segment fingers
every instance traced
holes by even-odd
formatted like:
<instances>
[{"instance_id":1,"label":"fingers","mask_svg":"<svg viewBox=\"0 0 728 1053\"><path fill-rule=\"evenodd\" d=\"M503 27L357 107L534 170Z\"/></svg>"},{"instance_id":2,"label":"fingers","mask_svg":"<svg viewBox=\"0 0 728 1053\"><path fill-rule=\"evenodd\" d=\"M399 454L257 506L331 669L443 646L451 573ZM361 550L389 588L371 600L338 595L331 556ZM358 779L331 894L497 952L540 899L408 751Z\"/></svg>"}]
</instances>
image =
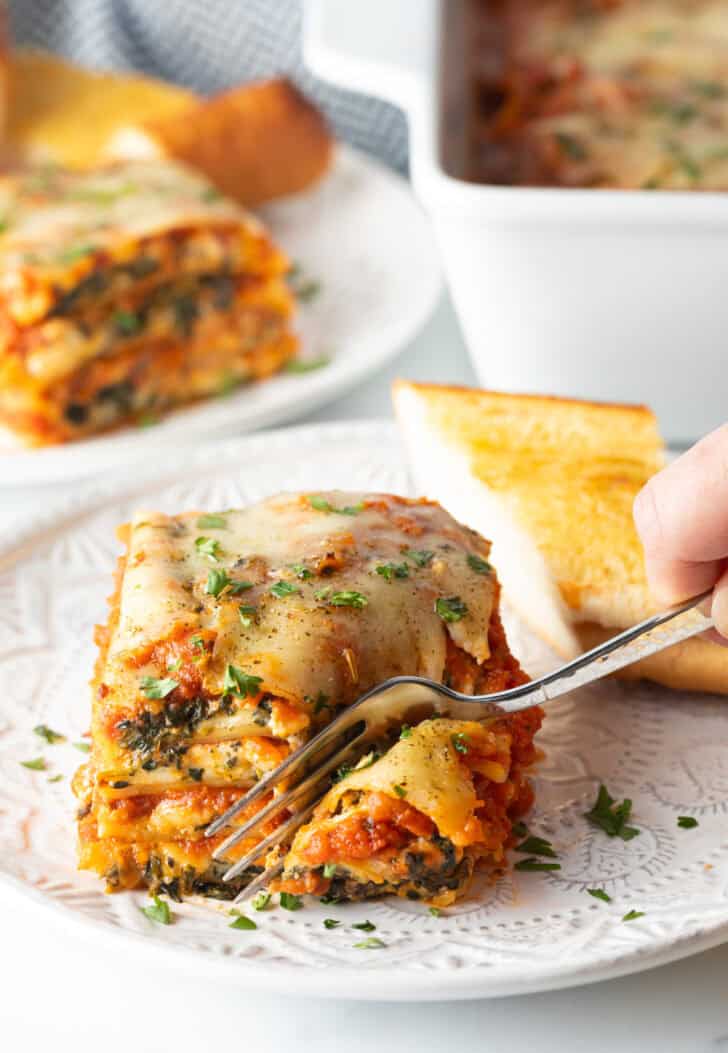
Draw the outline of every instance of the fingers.
<instances>
[{"instance_id":1,"label":"fingers","mask_svg":"<svg viewBox=\"0 0 728 1053\"><path fill-rule=\"evenodd\" d=\"M719 580L715 587L712 599L711 608L711 614L715 622L715 627L717 631L723 638L728 637L728 570L725 570ZM728 643L724 638L721 642Z\"/></svg>"},{"instance_id":2,"label":"fingers","mask_svg":"<svg viewBox=\"0 0 728 1053\"><path fill-rule=\"evenodd\" d=\"M645 552L646 569L651 590L659 603L674 603L704 591L716 584L723 572L728 556L728 424L709 435L649 481L634 501L634 518Z\"/></svg>"}]
</instances>

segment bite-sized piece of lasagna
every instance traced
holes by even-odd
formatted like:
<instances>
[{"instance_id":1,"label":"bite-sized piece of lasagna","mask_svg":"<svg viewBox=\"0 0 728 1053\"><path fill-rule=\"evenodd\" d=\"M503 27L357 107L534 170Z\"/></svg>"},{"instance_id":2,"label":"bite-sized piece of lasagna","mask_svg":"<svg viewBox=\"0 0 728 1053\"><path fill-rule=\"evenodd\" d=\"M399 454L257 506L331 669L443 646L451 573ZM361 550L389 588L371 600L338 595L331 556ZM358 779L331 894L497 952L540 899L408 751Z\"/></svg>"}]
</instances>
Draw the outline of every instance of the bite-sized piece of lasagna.
<instances>
[{"instance_id":1,"label":"bite-sized piece of lasagna","mask_svg":"<svg viewBox=\"0 0 728 1053\"><path fill-rule=\"evenodd\" d=\"M728 53L728 22L724 0L462 0L448 14L458 19L468 55L453 53L453 78L462 79L454 63L468 70L461 106L469 108L464 177L481 182L580 187L692 190L725 190L728 186Z\"/></svg>"},{"instance_id":2,"label":"bite-sized piece of lasagna","mask_svg":"<svg viewBox=\"0 0 728 1053\"><path fill-rule=\"evenodd\" d=\"M439 718L425 721L413 728L404 727L398 742L377 759L374 754L364 758L357 768L341 778L318 805L311 821L298 831L286 857L283 874L272 887L283 892L324 894L339 900L361 900L389 893L446 907L466 891L474 870L480 864L494 869L503 865L514 822L530 808L534 796L525 772L537 757L532 738L542 722L540 710L527 710L510 718L484 723Z\"/></svg>"},{"instance_id":3,"label":"bite-sized piece of lasagna","mask_svg":"<svg viewBox=\"0 0 728 1053\"><path fill-rule=\"evenodd\" d=\"M124 163L89 171L32 169L0 179L0 421L30 445L64 442L124 423L154 416L178 404L231 389L235 384L274 373L295 352L296 340L289 325L294 302L284 279L289 262L273 243L264 227L240 206L226 198L202 177L173 161Z\"/></svg>"},{"instance_id":4,"label":"bite-sized piece of lasagna","mask_svg":"<svg viewBox=\"0 0 728 1053\"><path fill-rule=\"evenodd\" d=\"M123 532L128 551L121 558L108 624L98 630L99 654L92 687L92 751L77 777L81 866L99 872L112 890L144 885L173 894L235 895L259 869L258 863L228 885L220 880L230 861L255 846L247 839L221 864L211 858L225 834L206 839L205 827L289 754L373 685L395 674L422 674L466 691L497 690L525 679L508 650L497 613L498 585L488 561L488 544L433 503L377 494L328 492L281 495L244 509L211 514L139 514ZM491 760L504 766L512 732L503 732ZM525 761L531 738L513 725ZM529 791L518 780L512 796L525 804Z\"/></svg>"}]
</instances>

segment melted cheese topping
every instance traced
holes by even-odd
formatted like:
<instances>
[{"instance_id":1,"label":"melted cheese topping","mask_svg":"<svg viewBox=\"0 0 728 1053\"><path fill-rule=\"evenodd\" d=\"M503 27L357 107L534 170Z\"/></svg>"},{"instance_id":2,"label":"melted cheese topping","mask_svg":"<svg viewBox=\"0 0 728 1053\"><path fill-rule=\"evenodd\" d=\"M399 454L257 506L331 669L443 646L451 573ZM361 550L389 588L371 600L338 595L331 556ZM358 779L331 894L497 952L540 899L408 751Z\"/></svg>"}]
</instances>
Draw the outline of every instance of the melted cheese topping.
<instances>
[{"instance_id":1,"label":"melted cheese topping","mask_svg":"<svg viewBox=\"0 0 728 1053\"><path fill-rule=\"evenodd\" d=\"M474 814L478 802L470 771L464 765L453 741L459 736L475 749L485 729L480 723L442 719L424 721L412 730L410 736L398 740L374 765L354 771L335 785L323 800L317 812L317 818L333 816L343 798L352 791L380 791L392 797L403 799L432 820L440 834L458 844L463 842L463 831ZM293 852L302 847L294 841ZM316 823L312 823L307 832L311 833Z\"/></svg>"},{"instance_id":2,"label":"melted cheese topping","mask_svg":"<svg viewBox=\"0 0 728 1053\"><path fill-rule=\"evenodd\" d=\"M144 676L173 678L150 653L156 643L177 635L189 637L202 632L215 642L210 653L199 665L202 692L212 698L225 694L226 669L231 665L260 680L260 691L299 702L325 695L334 706L350 703L382 678L406 672L443 679L447 633L479 662L488 657L487 631L493 604L495 579L487 569L474 570L467 557L487 557L486 544L437 506L386 496L330 492L313 496L314 503L333 511L315 509L306 495L282 495L244 510L222 513L218 526L196 514L171 517L158 514L138 514L132 525L128 561L121 592L119 621L111 640L104 675L105 708L134 709L146 703L140 687ZM444 621L435 606L445 600L444 614L458 620ZM240 606L253 609L241 622ZM354 515L334 510L353 509Z\"/></svg>"}]
</instances>

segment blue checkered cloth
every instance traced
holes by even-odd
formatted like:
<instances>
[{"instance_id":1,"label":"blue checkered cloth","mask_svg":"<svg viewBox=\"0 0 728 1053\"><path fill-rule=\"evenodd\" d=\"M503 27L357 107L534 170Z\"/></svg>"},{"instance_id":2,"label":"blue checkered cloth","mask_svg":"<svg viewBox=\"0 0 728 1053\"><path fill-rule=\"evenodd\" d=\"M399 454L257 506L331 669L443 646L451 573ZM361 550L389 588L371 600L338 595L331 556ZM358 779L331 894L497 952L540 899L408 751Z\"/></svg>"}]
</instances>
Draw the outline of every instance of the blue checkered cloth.
<instances>
[{"instance_id":1,"label":"blue checkered cloth","mask_svg":"<svg viewBox=\"0 0 728 1053\"><path fill-rule=\"evenodd\" d=\"M52 50L80 64L99 69L136 70L166 79L205 94L215 92L243 81L287 74L323 109L338 137L366 150L401 171L407 165L407 132L403 114L395 107L366 96L337 89L313 77L303 66L300 43L302 0L9 0L11 32L16 43Z\"/></svg>"}]
</instances>

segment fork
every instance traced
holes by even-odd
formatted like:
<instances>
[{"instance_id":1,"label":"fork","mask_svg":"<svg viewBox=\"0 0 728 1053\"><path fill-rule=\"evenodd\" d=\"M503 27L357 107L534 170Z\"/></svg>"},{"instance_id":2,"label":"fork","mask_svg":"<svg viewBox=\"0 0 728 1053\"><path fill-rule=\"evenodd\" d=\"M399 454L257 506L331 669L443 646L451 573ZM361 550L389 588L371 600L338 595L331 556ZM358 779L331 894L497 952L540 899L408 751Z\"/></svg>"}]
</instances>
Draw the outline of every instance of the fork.
<instances>
[{"instance_id":1,"label":"fork","mask_svg":"<svg viewBox=\"0 0 728 1053\"><path fill-rule=\"evenodd\" d=\"M293 810L293 814L223 873L223 881L230 882L270 848L285 843L310 816L331 784L331 774L343 766L351 767L365 756L367 750L406 724L413 724L434 715L466 720L491 719L515 713L545 703L713 627L713 619L696 609L712 595L709 591L652 616L534 681L490 695L465 695L441 683L419 676L399 676L387 679L367 692L306 744L298 749L206 828L206 836L214 836L227 827L239 813L277 788L278 794L216 847L212 857L220 861L243 837L248 837L262 824L275 818L284 810ZM236 902L263 888L284 869L282 859L258 874L236 897Z\"/></svg>"}]
</instances>

